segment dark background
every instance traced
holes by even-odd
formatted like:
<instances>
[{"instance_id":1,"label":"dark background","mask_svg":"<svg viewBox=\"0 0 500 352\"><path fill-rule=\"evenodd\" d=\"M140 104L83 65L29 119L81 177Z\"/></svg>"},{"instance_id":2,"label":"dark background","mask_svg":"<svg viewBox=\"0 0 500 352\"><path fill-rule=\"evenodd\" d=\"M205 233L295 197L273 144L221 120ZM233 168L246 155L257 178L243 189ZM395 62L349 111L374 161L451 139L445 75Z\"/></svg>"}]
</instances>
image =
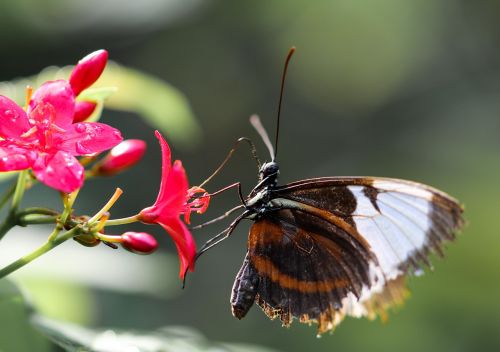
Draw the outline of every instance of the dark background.
<instances>
[{"instance_id":1,"label":"dark background","mask_svg":"<svg viewBox=\"0 0 500 352\"><path fill-rule=\"evenodd\" d=\"M418 279L410 279L412 295L403 308L391 313L387 324L347 318L332 336L315 337L315 328L296 323L289 329L280 328L280 322L270 322L256 306L242 322L232 318L228 301L232 284L244 256L248 224L242 224L230 239L201 258L184 291L176 278L178 268L172 242L160 228L147 228L162 241L162 250L173 257L164 268L154 267L153 256L139 258L148 265L140 275L153 277L150 281L169 282L155 294L107 290L83 281L68 283L58 277L52 278L57 285L35 280L37 263L32 263L32 276L19 277L41 312L55 318L95 327L150 329L165 325L188 325L213 340L253 343L284 351L402 351L468 351L474 349L497 351L500 345L500 242L498 234L500 207L498 182L500 173L500 2L491 0L467 1L454 0L300 1L225 1L175 0L107 1L19 0L0 3L0 81L36 74L46 66L72 64L91 51L106 47L112 60L163 79L187 95L203 135L186 137L187 143L171 144L174 159L182 159L192 185L201 183L223 159L235 139L244 135L256 140L261 158L268 158L267 151L247 121L250 114L259 113L270 134L274 134L280 75L287 50L294 44L298 49L291 63L284 104L279 151L282 184L307 177L335 175L367 175L405 178L429 184L448 192L465 204L468 225L455 243L448 246L446 259L433 258L435 270ZM89 183L82 191L76 208L83 213L97 210L117 185L126 193L113 209L113 217L128 216L155 201L160 174L160 154L152 129L137 114L106 111L101 120L121 129L125 137L146 139L150 149L138 167L115 178ZM241 181L246 194L256 183L256 169L248 151L242 148L221 174L207 188L210 192L235 181ZM239 203L235 191L213 199L210 211L202 217L192 216L195 223L215 216ZM31 201L59 203L54 191L40 189ZM200 244L225 226L221 224L193 234ZM87 266L87 261L74 257L59 264L69 268ZM115 276L104 263L96 275ZM115 252L108 250L105 262L113 263ZM136 274L123 278L133 288ZM77 243L70 243L56 250L63 252Z\"/></svg>"}]
</instances>

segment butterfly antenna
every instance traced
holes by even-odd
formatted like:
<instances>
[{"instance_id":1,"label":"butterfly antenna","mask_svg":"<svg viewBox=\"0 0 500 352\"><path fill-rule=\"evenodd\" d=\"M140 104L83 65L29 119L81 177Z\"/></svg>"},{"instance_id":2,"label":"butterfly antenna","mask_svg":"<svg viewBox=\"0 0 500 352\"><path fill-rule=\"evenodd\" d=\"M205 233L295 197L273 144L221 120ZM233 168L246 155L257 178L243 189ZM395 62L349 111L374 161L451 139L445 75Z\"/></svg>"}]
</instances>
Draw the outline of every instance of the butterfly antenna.
<instances>
[{"instance_id":1,"label":"butterfly antenna","mask_svg":"<svg viewBox=\"0 0 500 352\"><path fill-rule=\"evenodd\" d=\"M241 137L237 140L236 140L233 146L229 152L226 157L213 173L198 186L202 188L216 176L225 166L231 158L233 154L238 148L241 143L245 142L249 145L252 156L255 160L257 165L257 169L260 169L261 163L257 155L256 147L252 141L248 138L244 137Z\"/></svg>"},{"instance_id":2,"label":"butterfly antenna","mask_svg":"<svg viewBox=\"0 0 500 352\"><path fill-rule=\"evenodd\" d=\"M274 155L273 160L274 162L276 155L277 157L278 145L279 136L280 120L281 112L283 96L284 94L284 89L287 71L290 60L296 49L295 47L291 47L285 61L285 63L282 75L281 82L280 93L278 105L277 120L276 134L275 141L276 151Z\"/></svg>"},{"instance_id":3,"label":"butterfly antenna","mask_svg":"<svg viewBox=\"0 0 500 352\"><path fill-rule=\"evenodd\" d=\"M250 122L252 125L256 130L262 139L269 151L272 160L274 161L275 159L275 154L273 146L267 133L261 122L259 116L254 114L250 118Z\"/></svg>"}]
</instances>

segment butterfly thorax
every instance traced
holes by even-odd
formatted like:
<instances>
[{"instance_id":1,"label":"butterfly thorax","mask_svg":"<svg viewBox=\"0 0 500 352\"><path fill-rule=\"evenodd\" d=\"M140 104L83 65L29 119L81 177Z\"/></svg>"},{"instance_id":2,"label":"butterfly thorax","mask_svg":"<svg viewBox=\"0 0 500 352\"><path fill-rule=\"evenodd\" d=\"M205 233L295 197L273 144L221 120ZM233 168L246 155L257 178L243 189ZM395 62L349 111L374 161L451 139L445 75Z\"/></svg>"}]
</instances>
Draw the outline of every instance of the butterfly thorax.
<instances>
[{"instance_id":1,"label":"butterfly thorax","mask_svg":"<svg viewBox=\"0 0 500 352\"><path fill-rule=\"evenodd\" d=\"M270 203L271 199L271 190L277 186L277 180L279 173L279 167L277 163L273 161L263 164L259 171L259 179L260 181L252 191L248 197L246 203L246 209L251 211L258 217L273 209Z\"/></svg>"}]
</instances>

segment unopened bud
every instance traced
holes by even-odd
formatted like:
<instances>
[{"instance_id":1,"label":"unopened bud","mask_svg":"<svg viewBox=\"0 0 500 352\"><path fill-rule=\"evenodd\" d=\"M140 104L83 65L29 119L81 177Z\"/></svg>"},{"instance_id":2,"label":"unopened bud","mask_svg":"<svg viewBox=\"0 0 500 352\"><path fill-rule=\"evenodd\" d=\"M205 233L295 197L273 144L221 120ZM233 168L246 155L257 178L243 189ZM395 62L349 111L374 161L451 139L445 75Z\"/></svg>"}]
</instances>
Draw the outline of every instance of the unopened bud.
<instances>
[{"instance_id":1,"label":"unopened bud","mask_svg":"<svg viewBox=\"0 0 500 352\"><path fill-rule=\"evenodd\" d=\"M116 174L125 170L136 164L141 159L145 152L146 148L146 144L144 141L136 139L130 139L122 142L113 148L111 150L95 167L95 174L108 176Z\"/></svg>"},{"instance_id":2,"label":"unopened bud","mask_svg":"<svg viewBox=\"0 0 500 352\"><path fill-rule=\"evenodd\" d=\"M75 110L73 119L73 123L76 123L84 121L90 117L94 111L97 105L97 104L92 102L86 101L80 101L82 102L77 102L75 105Z\"/></svg>"},{"instance_id":3,"label":"unopened bud","mask_svg":"<svg viewBox=\"0 0 500 352\"><path fill-rule=\"evenodd\" d=\"M101 75L107 63L108 55L107 50L98 50L88 55L79 61L73 70L70 76L69 81L75 95L76 97L85 89L92 85Z\"/></svg>"},{"instance_id":4,"label":"unopened bud","mask_svg":"<svg viewBox=\"0 0 500 352\"><path fill-rule=\"evenodd\" d=\"M158 245L157 240L151 235L147 233L141 232L126 232L121 236L123 241L121 243L124 248L134 253L139 254L149 254L153 252L157 249Z\"/></svg>"}]
</instances>

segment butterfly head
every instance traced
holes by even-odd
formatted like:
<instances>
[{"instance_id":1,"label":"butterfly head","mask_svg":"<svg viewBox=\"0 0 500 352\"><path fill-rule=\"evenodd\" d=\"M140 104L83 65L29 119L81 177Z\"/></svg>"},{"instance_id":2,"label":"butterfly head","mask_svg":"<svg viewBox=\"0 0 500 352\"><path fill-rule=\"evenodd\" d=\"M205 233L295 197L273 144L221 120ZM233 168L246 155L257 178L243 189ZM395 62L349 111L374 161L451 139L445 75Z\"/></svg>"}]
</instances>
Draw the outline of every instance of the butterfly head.
<instances>
[{"instance_id":1,"label":"butterfly head","mask_svg":"<svg viewBox=\"0 0 500 352\"><path fill-rule=\"evenodd\" d=\"M262 165L259 171L259 176L261 181L265 180L269 180L266 183L268 182L274 184L276 183L278 175L279 175L279 167L277 163L273 161L269 162L267 162Z\"/></svg>"}]
</instances>

